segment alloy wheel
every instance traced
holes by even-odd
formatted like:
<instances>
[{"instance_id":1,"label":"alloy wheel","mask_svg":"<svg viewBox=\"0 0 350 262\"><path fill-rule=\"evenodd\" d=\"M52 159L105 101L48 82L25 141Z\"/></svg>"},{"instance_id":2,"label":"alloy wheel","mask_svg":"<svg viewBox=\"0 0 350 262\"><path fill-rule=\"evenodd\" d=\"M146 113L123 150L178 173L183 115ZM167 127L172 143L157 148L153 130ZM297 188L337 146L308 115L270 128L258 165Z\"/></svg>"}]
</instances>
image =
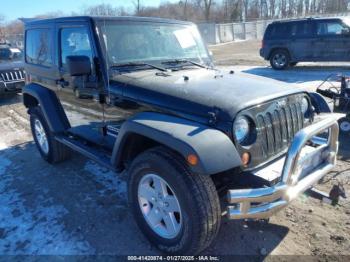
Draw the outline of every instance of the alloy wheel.
<instances>
[{"instance_id":1,"label":"alloy wheel","mask_svg":"<svg viewBox=\"0 0 350 262\"><path fill-rule=\"evenodd\" d=\"M49 150L49 146L47 136L42 124L41 124L40 120L36 119L34 125L35 129L35 133L36 139L42 151L46 154L48 154Z\"/></svg>"},{"instance_id":2,"label":"alloy wheel","mask_svg":"<svg viewBox=\"0 0 350 262\"><path fill-rule=\"evenodd\" d=\"M138 200L141 211L147 223L155 233L161 237L169 239L175 238L180 232L182 225L182 217L181 210L178 199L174 191L164 179L155 174L145 174L140 181L138 188Z\"/></svg>"}]
</instances>

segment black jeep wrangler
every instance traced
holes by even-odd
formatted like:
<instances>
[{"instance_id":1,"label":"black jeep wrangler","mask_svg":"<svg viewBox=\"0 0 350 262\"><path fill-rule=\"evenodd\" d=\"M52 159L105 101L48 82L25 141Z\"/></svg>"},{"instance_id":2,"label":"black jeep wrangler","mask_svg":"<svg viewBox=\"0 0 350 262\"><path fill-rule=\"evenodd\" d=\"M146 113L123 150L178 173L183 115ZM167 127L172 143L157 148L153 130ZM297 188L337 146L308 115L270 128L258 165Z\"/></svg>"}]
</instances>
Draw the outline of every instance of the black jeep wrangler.
<instances>
[{"instance_id":1,"label":"black jeep wrangler","mask_svg":"<svg viewBox=\"0 0 350 262\"><path fill-rule=\"evenodd\" d=\"M137 223L148 239L162 251L172 254L195 254L208 247L218 233L222 216L226 215L230 219L261 219L269 217L285 206L298 195L311 187L334 167L336 161L338 133L337 119L333 116L324 100L317 94L304 92L294 87L290 88L279 82L229 70L221 72L213 67L212 61L195 25L187 22L152 18L122 17L110 18L77 17L30 21L25 27L25 61L28 80L24 89L24 104L28 109L34 139L42 157L51 164L67 159L72 152L78 152L117 172L126 169L128 176L128 201Z\"/></svg>"}]
</instances>

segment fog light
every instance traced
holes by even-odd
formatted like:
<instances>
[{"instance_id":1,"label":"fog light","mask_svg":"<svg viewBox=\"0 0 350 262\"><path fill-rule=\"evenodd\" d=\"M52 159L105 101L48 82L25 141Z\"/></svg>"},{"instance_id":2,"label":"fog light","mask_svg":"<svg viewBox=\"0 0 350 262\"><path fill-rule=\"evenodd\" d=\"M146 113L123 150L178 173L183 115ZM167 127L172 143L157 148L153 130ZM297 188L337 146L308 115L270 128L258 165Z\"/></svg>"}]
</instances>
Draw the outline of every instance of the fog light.
<instances>
[{"instance_id":1,"label":"fog light","mask_svg":"<svg viewBox=\"0 0 350 262\"><path fill-rule=\"evenodd\" d=\"M246 166L249 164L250 160L250 154L248 152L244 152L241 158L241 160L243 165Z\"/></svg>"}]
</instances>

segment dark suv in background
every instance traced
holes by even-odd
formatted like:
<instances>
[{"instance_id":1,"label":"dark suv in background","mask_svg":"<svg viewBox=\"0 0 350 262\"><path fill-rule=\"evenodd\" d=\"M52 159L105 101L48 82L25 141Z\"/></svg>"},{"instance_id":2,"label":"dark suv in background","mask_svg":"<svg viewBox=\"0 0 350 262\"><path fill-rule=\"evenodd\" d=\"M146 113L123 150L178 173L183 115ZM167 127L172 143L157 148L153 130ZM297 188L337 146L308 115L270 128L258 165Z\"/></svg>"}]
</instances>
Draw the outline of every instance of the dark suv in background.
<instances>
[{"instance_id":1,"label":"dark suv in background","mask_svg":"<svg viewBox=\"0 0 350 262\"><path fill-rule=\"evenodd\" d=\"M281 70L285 69L289 66L294 66L299 62L343 61L350 61L350 21L346 18L310 18L298 20L280 21L270 24L266 29L260 54L265 60L269 60L272 67L277 70Z\"/></svg>"},{"instance_id":2,"label":"dark suv in background","mask_svg":"<svg viewBox=\"0 0 350 262\"><path fill-rule=\"evenodd\" d=\"M0 44L0 95L4 94L21 92L22 88L25 84L25 72L23 67L24 65L22 61L23 55L20 49L11 46L7 44Z\"/></svg>"}]
</instances>

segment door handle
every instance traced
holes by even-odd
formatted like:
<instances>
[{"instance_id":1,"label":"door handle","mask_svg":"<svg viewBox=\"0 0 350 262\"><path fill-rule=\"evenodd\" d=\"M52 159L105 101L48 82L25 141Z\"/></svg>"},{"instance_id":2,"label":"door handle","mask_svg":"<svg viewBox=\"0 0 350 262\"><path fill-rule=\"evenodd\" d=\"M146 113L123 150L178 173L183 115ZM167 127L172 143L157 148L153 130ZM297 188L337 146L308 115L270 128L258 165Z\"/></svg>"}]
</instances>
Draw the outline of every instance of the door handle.
<instances>
[{"instance_id":1,"label":"door handle","mask_svg":"<svg viewBox=\"0 0 350 262\"><path fill-rule=\"evenodd\" d=\"M69 82L64 80L63 77L62 79L56 80L56 84L61 86L63 88L67 87L69 84Z\"/></svg>"}]
</instances>

